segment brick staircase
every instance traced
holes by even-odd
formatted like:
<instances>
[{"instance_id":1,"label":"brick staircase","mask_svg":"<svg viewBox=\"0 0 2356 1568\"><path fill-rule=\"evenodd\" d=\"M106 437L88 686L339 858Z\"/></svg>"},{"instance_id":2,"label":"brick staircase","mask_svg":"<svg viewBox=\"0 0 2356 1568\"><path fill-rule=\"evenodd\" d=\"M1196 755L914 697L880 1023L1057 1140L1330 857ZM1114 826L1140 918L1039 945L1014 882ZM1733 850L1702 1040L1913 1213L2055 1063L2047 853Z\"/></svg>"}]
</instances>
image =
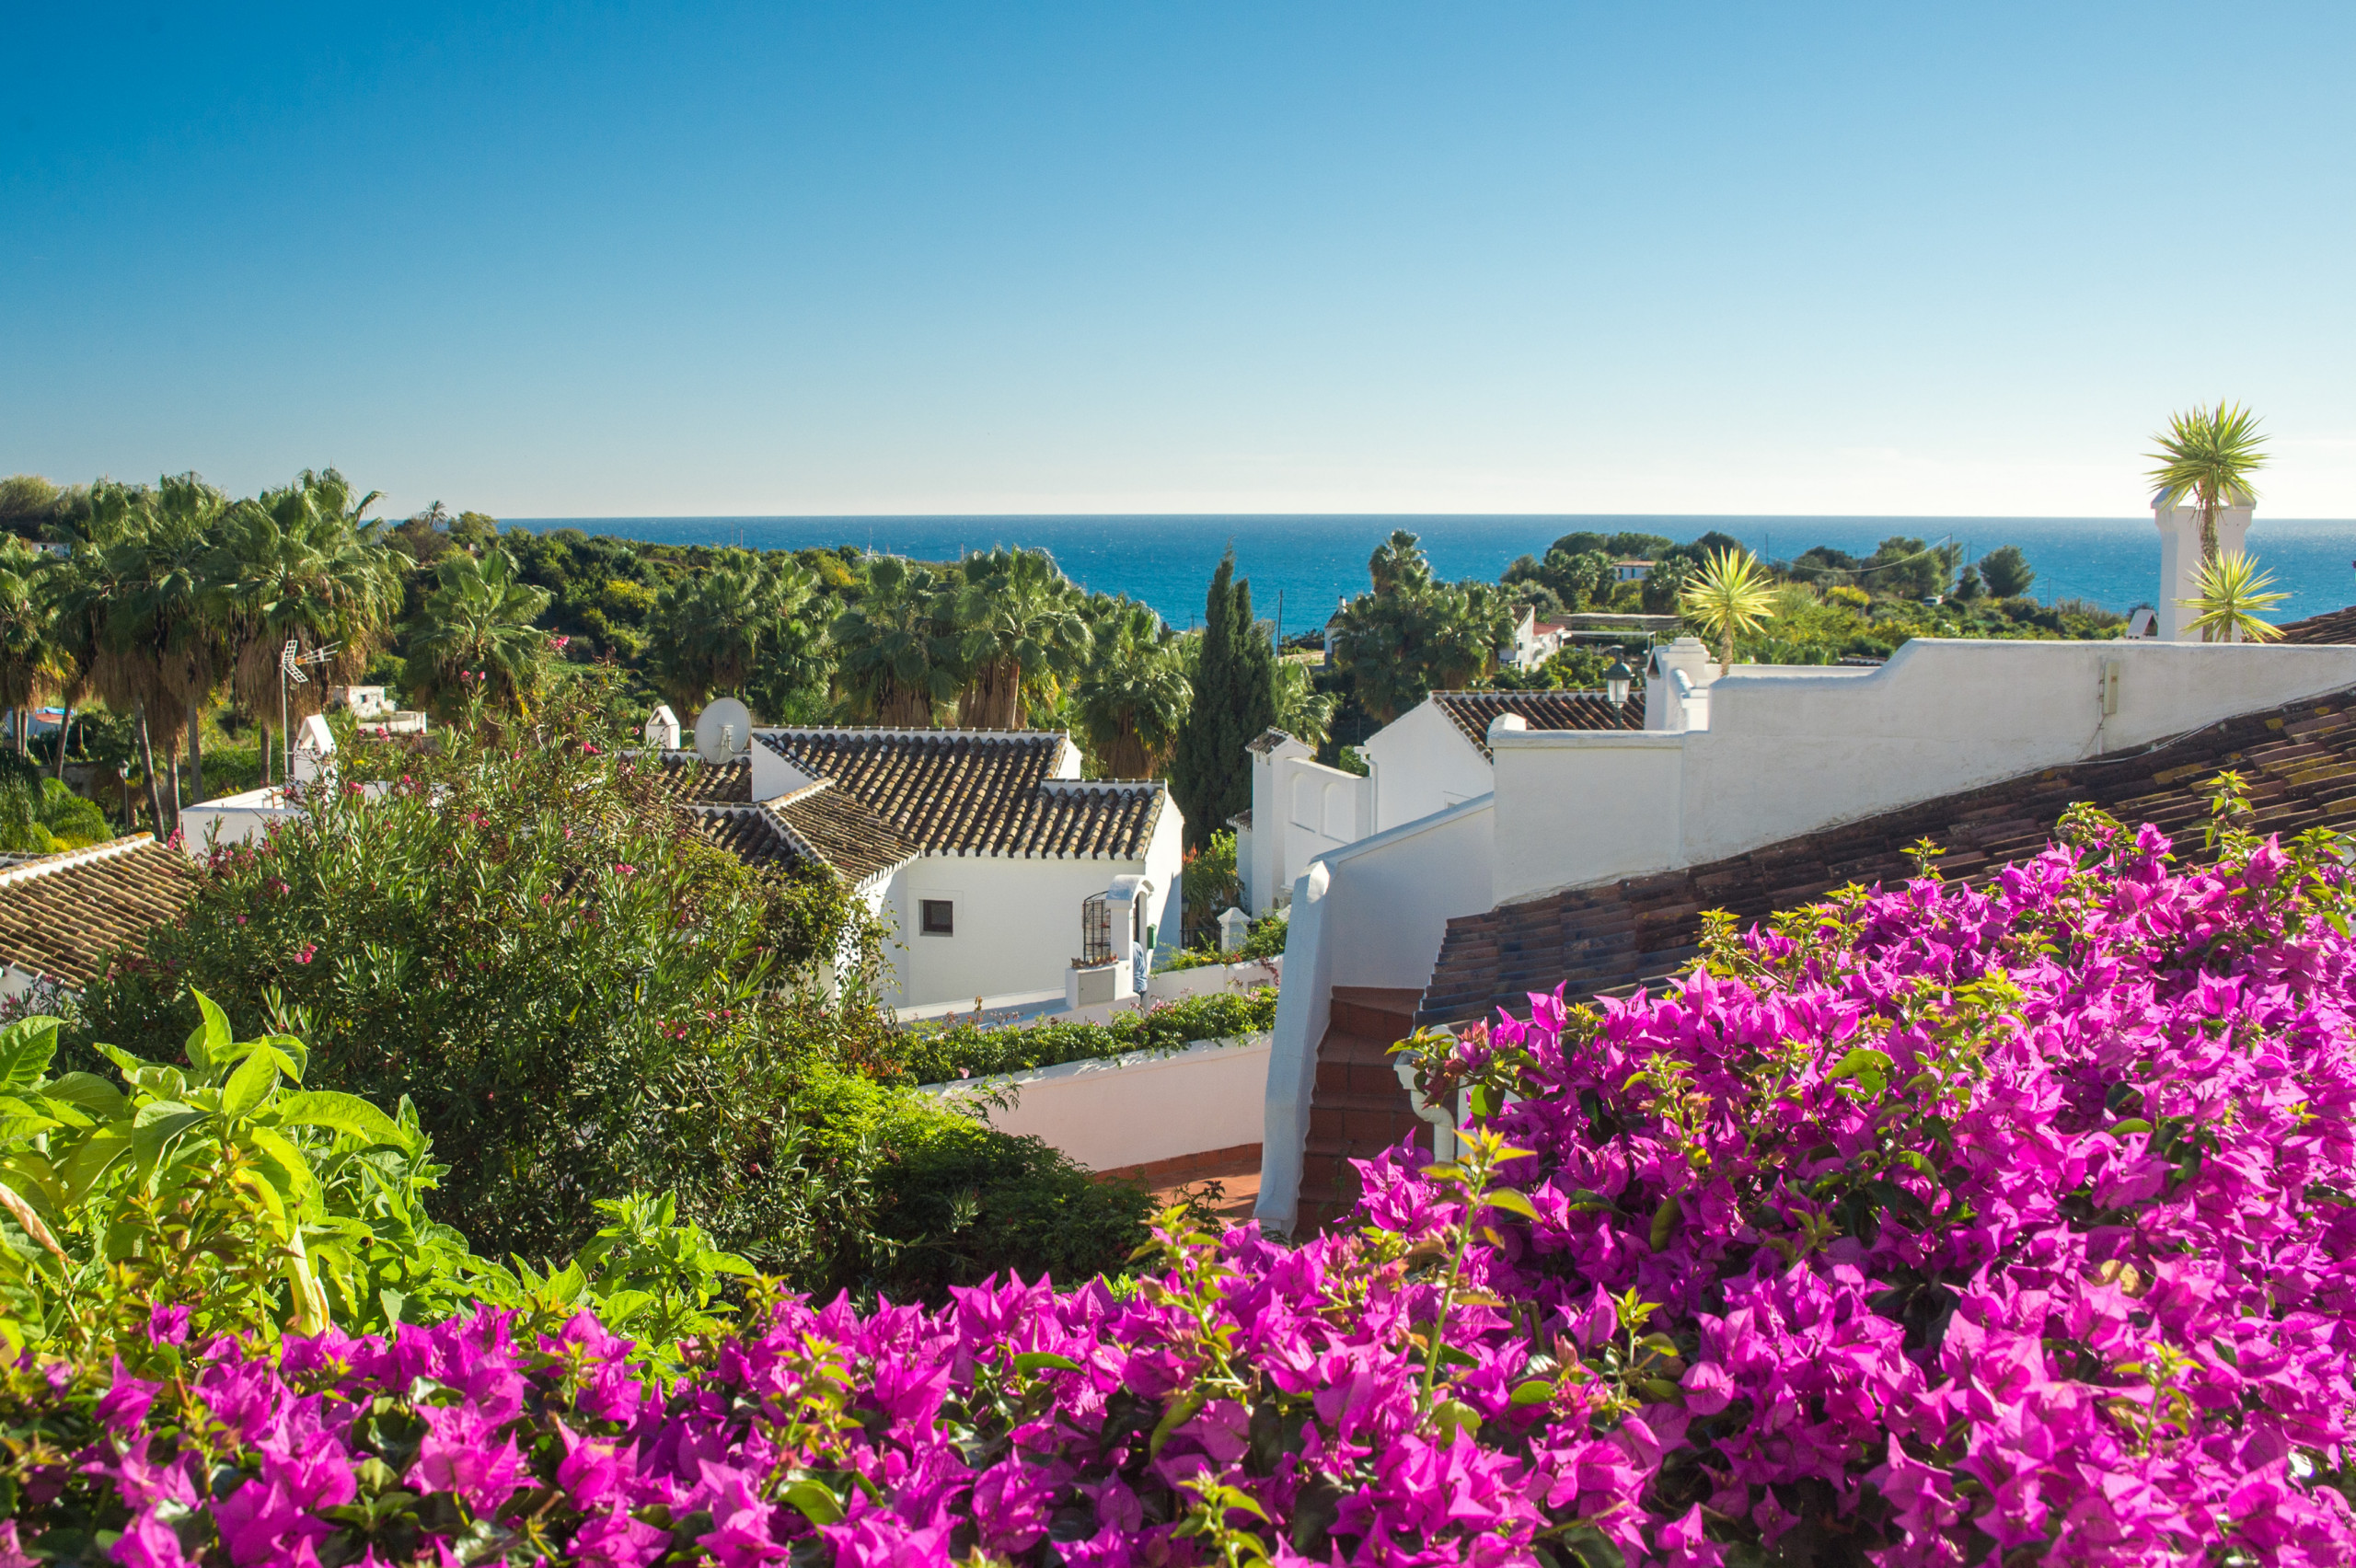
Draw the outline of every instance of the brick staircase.
<instances>
[{"instance_id":1,"label":"brick staircase","mask_svg":"<svg viewBox=\"0 0 2356 1568\"><path fill-rule=\"evenodd\" d=\"M1415 1116L1407 1094L1399 1083L1388 1047L1411 1034L1420 993L1415 989L1335 986L1332 994L1329 1024L1319 1049L1294 1238L1304 1240L1348 1215L1358 1196L1357 1176L1348 1160L1371 1157L1414 1133L1421 1148L1430 1148L1429 1126Z\"/></svg>"}]
</instances>

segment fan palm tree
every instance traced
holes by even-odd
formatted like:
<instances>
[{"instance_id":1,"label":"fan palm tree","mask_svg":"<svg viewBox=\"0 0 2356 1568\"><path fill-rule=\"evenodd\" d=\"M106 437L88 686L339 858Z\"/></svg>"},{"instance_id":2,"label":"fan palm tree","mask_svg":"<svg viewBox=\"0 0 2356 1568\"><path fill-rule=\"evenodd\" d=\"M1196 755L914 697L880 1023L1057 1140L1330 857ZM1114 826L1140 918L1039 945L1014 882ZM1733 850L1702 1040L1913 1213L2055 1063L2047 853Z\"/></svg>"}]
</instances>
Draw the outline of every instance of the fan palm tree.
<instances>
[{"instance_id":1,"label":"fan palm tree","mask_svg":"<svg viewBox=\"0 0 2356 1568\"><path fill-rule=\"evenodd\" d=\"M476 716L485 707L528 715L528 704L537 688L549 638L534 624L551 600L549 591L520 581L514 557L494 545L479 559L463 550L452 550L436 565L435 584L409 629L410 681L425 702L446 720Z\"/></svg>"},{"instance_id":2,"label":"fan palm tree","mask_svg":"<svg viewBox=\"0 0 2356 1568\"><path fill-rule=\"evenodd\" d=\"M1193 688L1184 667L1183 642L1148 605L1117 599L1094 629L1091 659L1073 690L1076 724L1106 778L1148 779L1161 776L1169 765L1192 703Z\"/></svg>"},{"instance_id":3,"label":"fan palm tree","mask_svg":"<svg viewBox=\"0 0 2356 1568\"><path fill-rule=\"evenodd\" d=\"M743 695L780 651L808 639L810 629L801 620L817 587L814 576L790 560L766 562L752 552L730 549L710 570L664 587L657 596L652 617L655 631L654 676L665 698L684 713L699 710L713 694Z\"/></svg>"},{"instance_id":4,"label":"fan palm tree","mask_svg":"<svg viewBox=\"0 0 2356 1568\"><path fill-rule=\"evenodd\" d=\"M2270 572L2263 571L2242 551L2230 551L2202 566L2196 578L2194 597L2178 600L2179 605L2198 610L2188 628L2200 630L2203 641L2263 641L2281 638L2281 630L2259 617L2258 612L2270 610L2290 597L2287 593L2268 591L2275 581Z\"/></svg>"},{"instance_id":5,"label":"fan palm tree","mask_svg":"<svg viewBox=\"0 0 2356 1568\"><path fill-rule=\"evenodd\" d=\"M288 722L320 709L329 686L358 679L398 616L402 594L402 563L373 525L359 521L375 492L353 505L348 483L331 467L321 475L306 470L292 484L232 508L213 568L214 610L229 652L232 698L259 726L263 778L270 777L271 732L283 694ZM288 640L334 651L307 685L288 686L281 679L282 652Z\"/></svg>"},{"instance_id":6,"label":"fan palm tree","mask_svg":"<svg viewBox=\"0 0 2356 1568\"><path fill-rule=\"evenodd\" d=\"M94 679L110 705L136 713L151 806L160 833L167 820L153 753L159 740L167 758L161 781L167 783L172 801L169 821L179 818L178 758L183 738L196 744L194 785L202 793L201 716L219 685L227 663L217 620L214 615L210 568L219 545L228 498L193 474L165 477L154 490L140 491L128 525L106 551L108 574L115 584L100 631Z\"/></svg>"},{"instance_id":7,"label":"fan palm tree","mask_svg":"<svg viewBox=\"0 0 2356 1568\"><path fill-rule=\"evenodd\" d=\"M1736 636L1760 630L1773 606L1773 584L1762 566L1747 551L1728 549L1715 552L1687 579L1678 602L1683 617L1718 640L1721 675L1731 666Z\"/></svg>"},{"instance_id":8,"label":"fan palm tree","mask_svg":"<svg viewBox=\"0 0 2356 1568\"><path fill-rule=\"evenodd\" d=\"M931 573L897 558L883 557L869 562L850 606L834 620L830 633L838 650L837 679L845 708L856 720L896 727L932 727L936 714L955 701L964 681L953 627L947 622L955 590L936 581Z\"/></svg>"},{"instance_id":9,"label":"fan palm tree","mask_svg":"<svg viewBox=\"0 0 2356 1568\"><path fill-rule=\"evenodd\" d=\"M20 755L27 750L31 707L61 688L65 663L53 634L56 617L51 597L45 555L8 536L0 538L0 707L13 715L13 739Z\"/></svg>"},{"instance_id":10,"label":"fan palm tree","mask_svg":"<svg viewBox=\"0 0 2356 1568\"><path fill-rule=\"evenodd\" d=\"M955 613L962 662L969 674L959 701L959 722L976 727L1012 729L1022 723L1027 704L1052 706L1059 682L1080 665L1091 647L1091 632L1078 606L1078 594L1045 550L1002 550L971 558L963 565L966 582L957 596Z\"/></svg>"},{"instance_id":11,"label":"fan palm tree","mask_svg":"<svg viewBox=\"0 0 2356 1568\"><path fill-rule=\"evenodd\" d=\"M2173 507L2190 498L2200 509L2203 567L2213 565L2218 558L2216 514L2223 505L2251 505L2257 497L2249 478L2267 462L2257 417L2246 408L2220 401L2213 409L2199 408L2172 415L2168 431L2155 438L2160 450L2147 455L2157 464L2148 474L2158 486L2154 504Z\"/></svg>"}]
</instances>

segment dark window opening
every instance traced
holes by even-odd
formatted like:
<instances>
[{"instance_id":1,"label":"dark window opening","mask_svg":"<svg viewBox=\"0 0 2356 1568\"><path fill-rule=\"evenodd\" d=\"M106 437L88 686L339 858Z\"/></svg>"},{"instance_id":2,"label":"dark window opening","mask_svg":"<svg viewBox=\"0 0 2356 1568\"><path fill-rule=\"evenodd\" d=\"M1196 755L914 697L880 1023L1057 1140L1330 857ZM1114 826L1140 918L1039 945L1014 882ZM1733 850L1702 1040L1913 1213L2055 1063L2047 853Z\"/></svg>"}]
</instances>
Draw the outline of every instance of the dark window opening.
<instances>
[{"instance_id":1,"label":"dark window opening","mask_svg":"<svg viewBox=\"0 0 2356 1568\"><path fill-rule=\"evenodd\" d=\"M920 929L922 934L953 936L953 901L946 900L925 899L920 901Z\"/></svg>"}]
</instances>

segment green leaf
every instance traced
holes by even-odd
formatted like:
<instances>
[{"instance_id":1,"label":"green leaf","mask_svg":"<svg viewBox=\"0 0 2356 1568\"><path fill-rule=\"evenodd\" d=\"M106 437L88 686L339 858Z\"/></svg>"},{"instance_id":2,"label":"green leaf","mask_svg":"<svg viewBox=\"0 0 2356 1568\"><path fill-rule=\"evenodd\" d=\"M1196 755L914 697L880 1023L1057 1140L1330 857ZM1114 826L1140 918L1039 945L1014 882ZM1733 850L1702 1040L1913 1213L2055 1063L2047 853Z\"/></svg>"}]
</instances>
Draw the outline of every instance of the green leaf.
<instances>
[{"instance_id":1,"label":"green leaf","mask_svg":"<svg viewBox=\"0 0 2356 1568\"><path fill-rule=\"evenodd\" d=\"M1029 1377L1044 1369L1075 1372L1082 1370L1080 1364L1066 1356L1053 1353L1034 1352L1018 1355L1013 1358L1012 1368L1018 1375Z\"/></svg>"},{"instance_id":2,"label":"green leaf","mask_svg":"<svg viewBox=\"0 0 2356 1568\"><path fill-rule=\"evenodd\" d=\"M840 1502L831 1491L822 1483L813 1480L803 1480L788 1485L782 1493L782 1500L802 1513L814 1526L824 1527L838 1522L844 1517L844 1510Z\"/></svg>"},{"instance_id":3,"label":"green leaf","mask_svg":"<svg viewBox=\"0 0 2356 1568\"><path fill-rule=\"evenodd\" d=\"M0 1029L0 1091L29 1089L42 1078L53 1058L59 1025L55 1018L36 1016L23 1019Z\"/></svg>"},{"instance_id":4,"label":"green leaf","mask_svg":"<svg viewBox=\"0 0 2356 1568\"><path fill-rule=\"evenodd\" d=\"M65 1074L45 1086L44 1093L78 1107L102 1122L119 1122L130 1114L130 1101L120 1090L94 1074L77 1071Z\"/></svg>"},{"instance_id":5,"label":"green leaf","mask_svg":"<svg viewBox=\"0 0 2356 1568\"><path fill-rule=\"evenodd\" d=\"M1438 1402L1433 1412L1438 1436L1444 1442L1450 1441L1459 1430L1476 1435L1482 1421L1478 1412L1467 1404L1452 1399Z\"/></svg>"},{"instance_id":6,"label":"green leaf","mask_svg":"<svg viewBox=\"0 0 2356 1568\"><path fill-rule=\"evenodd\" d=\"M317 1180L303 1154L277 1133L266 1127L254 1127L248 1132L252 1147L260 1157L273 1185L291 1202L299 1203L318 1187Z\"/></svg>"},{"instance_id":7,"label":"green leaf","mask_svg":"<svg viewBox=\"0 0 2356 1568\"><path fill-rule=\"evenodd\" d=\"M1826 1075L1826 1082L1837 1082L1853 1078L1858 1078L1868 1092L1878 1094L1885 1087L1893 1064L1887 1053L1872 1047L1858 1047L1846 1054Z\"/></svg>"},{"instance_id":8,"label":"green leaf","mask_svg":"<svg viewBox=\"0 0 2356 1568\"><path fill-rule=\"evenodd\" d=\"M1679 1228L1681 1217L1681 1210L1677 1198L1672 1194L1665 1199L1655 1213L1650 1225L1649 1240L1652 1250L1657 1252L1666 1248Z\"/></svg>"},{"instance_id":9,"label":"green leaf","mask_svg":"<svg viewBox=\"0 0 2356 1568\"><path fill-rule=\"evenodd\" d=\"M1174 1430L1199 1412L1207 1401L1207 1394L1196 1389L1168 1404L1149 1439L1149 1458L1156 1457Z\"/></svg>"},{"instance_id":10,"label":"green leaf","mask_svg":"<svg viewBox=\"0 0 2356 1568\"><path fill-rule=\"evenodd\" d=\"M223 1096L222 1112L227 1117L248 1116L266 1102L275 1089L280 1076L280 1066L274 1052L258 1048L250 1053L231 1076Z\"/></svg>"},{"instance_id":11,"label":"green leaf","mask_svg":"<svg viewBox=\"0 0 2356 1568\"><path fill-rule=\"evenodd\" d=\"M330 1090L302 1090L284 1095L274 1104L272 1121L279 1126L315 1126L361 1138L369 1143L408 1147L412 1140L391 1117L359 1096Z\"/></svg>"},{"instance_id":12,"label":"green leaf","mask_svg":"<svg viewBox=\"0 0 2356 1568\"><path fill-rule=\"evenodd\" d=\"M2123 1137L2135 1134L2149 1134L2152 1130L2152 1124L2147 1119L2132 1118L2119 1122L2102 1130L2115 1136Z\"/></svg>"},{"instance_id":13,"label":"green leaf","mask_svg":"<svg viewBox=\"0 0 2356 1568\"><path fill-rule=\"evenodd\" d=\"M1555 1390L1554 1383L1544 1379L1530 1379L1520 1384L1512 1390L1509 1402L1516 1406L1526 1406L1545 1403L1551 1400Z\"/></svg>"},{"instance_id":14,"label":"green leaf","mask_svg":"<svg viewBox=\"0 0 2356 1568\"><path fill-rule=\"evenodd\" d=\"M1517 1215L1535 1222L1540 1217L1530 1199L1519 1191L1508 1188L1500 1188L1484 1193L1483 1200L1485 1205Z\"/></svg>"},{"instance_id":15,"label":"green leaf","mask_svg":"<svg viewBox=\"0 0 2356 1568\"><path fill-rule=\"evenodd\" d=\"M140 1107L133 1119L131 1145L142 1162L153 1162L178 1135L210 1119L210 1113L176 1101L154 1101Z\"/></svg>"},{"instance_id":16,"label":"green leaf","mask_svg":"<svg viewBox=\"0 0 2356 1568\"><path fill-rule=\"evenodd\" d=\"M1676 1381L1664 1378L1651 1378L1638 1380L1637 1388L1651 1402L1682 1402L1682 1390Z\"/></svg>"},{"instance_id":17,"label":"green leaf","mask_svg":"<svg viewBox=\"0 0 2356 1568\"><path fill-rule=\"evenodd\" d=\"M185 1049L191 1064L201 1076L209 1076L216 1063L226 1059L234 1043L234 1035L225 1014L220 1007L201 991L191 987L191 994L199 1005L202 1019L198 1027L187 1039Z\"/></svg>"}]
</instances>

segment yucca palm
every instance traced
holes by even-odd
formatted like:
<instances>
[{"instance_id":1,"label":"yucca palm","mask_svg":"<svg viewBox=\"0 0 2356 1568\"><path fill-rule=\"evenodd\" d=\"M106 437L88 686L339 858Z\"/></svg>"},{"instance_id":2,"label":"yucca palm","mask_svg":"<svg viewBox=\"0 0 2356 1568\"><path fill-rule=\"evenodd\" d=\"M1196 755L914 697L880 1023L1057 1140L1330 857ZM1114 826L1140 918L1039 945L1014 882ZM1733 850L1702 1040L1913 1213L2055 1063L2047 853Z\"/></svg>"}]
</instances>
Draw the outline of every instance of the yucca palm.
<instances>
[{"instance_id":1,"label":"yucca palm","mask_svg":"<svg viewBox=\"0 0 2356 1568\"><path fill-rule=\"evenodd\" d=\"M410 683L433 710L448 721L474 715L485 708L525 714L537 686L550 640L535 623L551 599L547 590L521 582L514 558L495 545L479 558L453 549L437 563L434 586L408 630Z\"/></svg>"},{"instance_id":2,"label":"yucca palm","mask_svg":"<svg viewBox=\"0 0 2356 1568\"><path fill-rule=\"evenodd\" d=\"M830 633L838 651L837 679L845 709L855 720L895 727L931 728L938 713L957 699L964 673L948 611L953 606L955 585L939 582L930 572L893 556L869 561L850 605L833 623Z\"/></svg>"},{"instance_id":3,"label":"yucca palm","mask_svg":"<svg viewBox=\"0 0 2356 1568\"><path fill-rule=\"evenodd\" d=\"M1718 641L1721 675L1731 666L1736 636L1760 630L1773 606L1773 583L1763 567L1748 551L1728 549L1715 552L1688 578L1678 600L1682 616Z\"/></svg>"},{"instance_id":4,"label":"yucca palm","mask_svg":"<svg viewBox=\"0 0 2356 1568\"><path fill-rule=\"evenodd\" d=\"M1194 698L1180 640L1149 606L1120 599L1098 618L1090 663L1073 689L1076 724L1106 778L1148 778L1161 776L1169 765Z\"/></svg>"},{"instance_id":5,"label":"yucca palm","mask_svg":"<svg viewBox=\"0 0 2356 1568\"><path fill-rule=\"evenodd\" d=\"M2157 464L2148 475L2158 485L2154 505L2173 507L2191 499L2200 509L2203 565L2213 565L2219 557L2215 516L2222 506L2253 504L2257 495L2249 478L2267 462L2257 417L2246 408L2221 401L2213 408L2172 414L2168 431L2155 437L2160 450L2147 455Z\"/></svg>"},{"instance_id":6,"label":"yucca palm","mask_svg":"<svg viewBox=\"0 0 2356 1568\"><path fill-rule=\"evenodd\" d=\"M965 581L956 598L954 613L961 659L968 676L959 699L959 723L975 727L1013 729L1023 723L1026 705L1053 706L1058 683L1084 661L1092 640L1090 627L1080 610L1080 594L1044 550L1001 550L968 559L962 567Z\"/></svg>"},{"instance_id":7,"label":"yucca palm","mask_svg":"<svg viewBox=\"0 0 2356 1568\"><path fill-rule=\"evenodd\" d=\"M2268 591L2276 580L2242 551L2230 551L2202 566L2196 577L2194 596L2177 602L2199 612L2189 624L2189 628L2200 631L2203 641L2263 641L2281 638L2281 629L2259 617L2259 612L2270 610L2290 597L2287 593Z\"/></svg>"}]
</instances>

